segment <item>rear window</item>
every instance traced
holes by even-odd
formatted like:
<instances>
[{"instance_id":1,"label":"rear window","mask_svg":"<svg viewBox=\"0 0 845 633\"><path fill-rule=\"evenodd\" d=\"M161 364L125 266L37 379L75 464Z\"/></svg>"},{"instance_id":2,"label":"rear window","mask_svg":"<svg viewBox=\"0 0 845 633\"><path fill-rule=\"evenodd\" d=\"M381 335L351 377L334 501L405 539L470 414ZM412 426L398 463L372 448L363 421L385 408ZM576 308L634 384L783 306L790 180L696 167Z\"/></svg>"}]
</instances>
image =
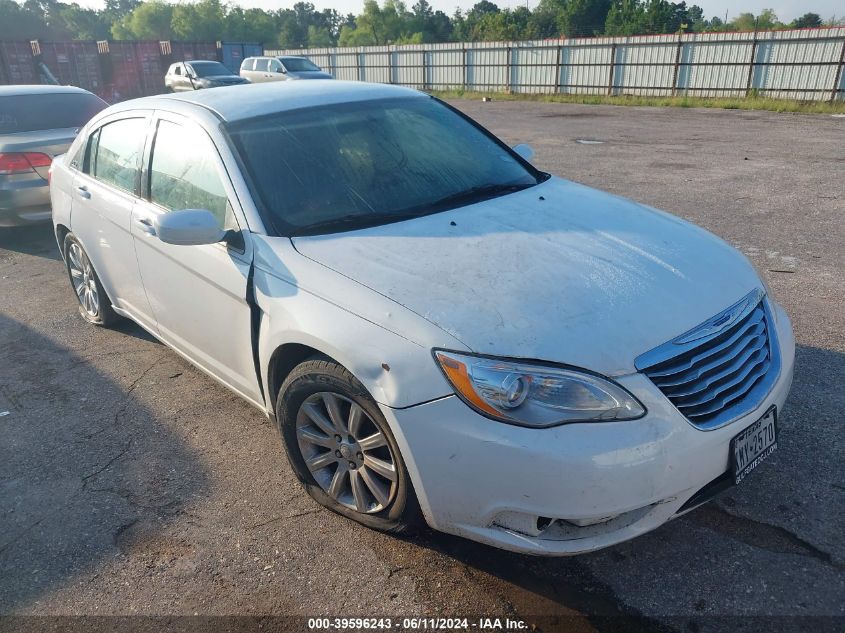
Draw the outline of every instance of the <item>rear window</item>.
<instances>
[{"instance_id":1,"label":"rear window","mask_svg":"<svg viewBox=\"0 0 845 633\"><path fill-rule=\"evenodd\" d=\"M107 107L106 103L95 95L82 93L54 93L48 94L19 95L0 97L0 134L5 134L40 130L82 127L96 114Z\"/></svg>"},{"instance_id":2,"label":"rear window","mask_svg":"<svg viewBox=\"0 0 845 633\"><path fill-rule=\"evenodd\" d=\"M253 70L254 66L255 60L254 58L249 58L245 60L244 61L241 66L241 70Z\"/></svg>"}]
</instances>

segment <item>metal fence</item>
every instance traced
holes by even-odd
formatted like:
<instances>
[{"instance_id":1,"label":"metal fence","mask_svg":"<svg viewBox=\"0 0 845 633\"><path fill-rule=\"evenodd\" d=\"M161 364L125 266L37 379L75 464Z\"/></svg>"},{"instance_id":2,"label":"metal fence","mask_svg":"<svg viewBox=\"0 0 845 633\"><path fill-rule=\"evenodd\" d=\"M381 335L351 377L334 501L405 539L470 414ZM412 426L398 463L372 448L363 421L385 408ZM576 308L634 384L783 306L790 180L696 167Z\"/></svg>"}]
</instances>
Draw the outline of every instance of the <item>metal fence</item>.
<instances>
[{"instance_id":1,"label":"metal fence","mask_svg":"<svg viewBox=\"0 0 845 633\"><path fill-rule=\"evenodd\" d=\"M452 89L521 93L615 95L732 97L753 95L803 100L845 100L845 27L756 32L683 34L644 36L587 38L513 42L486 42L267 51L266 54L304 55L340 79L398 84L425 90Z\"/></svg>"}]
</instances>

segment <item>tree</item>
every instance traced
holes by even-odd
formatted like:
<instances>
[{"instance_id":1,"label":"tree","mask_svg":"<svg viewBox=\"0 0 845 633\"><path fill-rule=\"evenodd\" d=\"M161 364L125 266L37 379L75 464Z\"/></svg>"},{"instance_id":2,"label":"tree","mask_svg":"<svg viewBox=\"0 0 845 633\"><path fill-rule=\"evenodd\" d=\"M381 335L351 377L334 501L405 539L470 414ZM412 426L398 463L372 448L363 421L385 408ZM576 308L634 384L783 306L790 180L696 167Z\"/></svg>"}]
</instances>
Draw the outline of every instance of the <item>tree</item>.
<instances>
[{"instance_id":1,"label":"tree","mask_svg":"<svg viewBox=\"0 0 845 633\"><path fill-rule=\"evenodd\" d=\"M644 7L639 0L614 0L607 17L605 25L605 34L615 36L631 35L639 33L644 21L645 12Z\"/></svg>"},{"instance_id":2,"label":"tree","mask_svg":"<svg viewBox=\"0 0 845 633\"><path fill-rule=\"evenodd\" d=\"M538 6L535 10L531 12L527 27L527 37L531 39L542 39L559 37L561 32L558 26L557 13Z\"/></svg>"},{"instance_id":3,"label":"tree","mask_svg":"<svg viewBox=\"0 0 845 633\"><path fill-rule=\"evenodd\" d=\"M103 14L92 9L80 7L77 3L69 5L60 5L58 13L61 24L61 30L67 38L86 40L100 40L108 38L110 33L110 26L104 18Z\"/></svg>"},{"instance_id":4,"label":"tree","mask_svg":"<svg viewBox=\"0 0 845 633\"><path fill-rule=\"evenodd\" d=\"M219 0L201 0L192 4L180 4L172 5L171 29L173 37L177 39L191 41L216 41L220 39L224 31L225 19L224 7Z\"/></svg>"},{"instance_id":5,"label":"tree","mask_svg":"<svg viewBox=\"0 0 845 633\"><path fill-rule=\"evenodd\" d=\"M23 7L13 0L0 0L0 39L16 40L21 39L33 39L45 37L47 31L47 25L40 11L33 11Z\"/></svg>"},{"instance_id":6,"label":"tree","mask_svg":"<svg viewBox=\"0 0 845 633\"><path fill-rule=\"evenodd\" d=\"M344 26L340 35L340 46L349 46L382 45L396 42L402 39L414 35L410 29L412 18L412 13L408 12L405 4L399 0L385 0L383 7L379 6L376 0L365 0L363 13L356 18L354 27Z\"/></svg>"},{"instance_id":7,"label":"tree","mask_svg":"<svg viewBox=\"0 0 845 633\"><path fill-rule=\"evenodd\" d=\"M131 39L166 40L171 38L173 34L171 26L174 10L173 5L156 0L151 0L140 5L111 28L112 34L115 39Z\"/></svg>"},{"instance_id":8,"label":"tree","mask_svg":"<svg viewBox=\"0 0 845 633\"><path fill-rule=\"evenodd\" d=\"M765 9L757 16L748 12L742 13L731 21L728 26L730 30L739 31L770 30L781 28L784 26L779 20L773 9Z\"/></svg>"},{"instance_id":9,"label":"tree","mask_svg":"<svg viewBox=\"0 0 845 633\"><path fill-rule=\"evenodd\" d=\"M611 4L611 0L569 0L564 3L558 20L558 24L561 30L568 37L576 37L591 36L603 33L605 25Z\"/></svg>"},{"instance_id":10,"label":"tree","mask_svg":"<svg viewBox=\"0 0 845 633\"><path fill-rule=\"evenodd\" d=\"M823 25L820 15L810 12L808 12L793 21L790 26L793 28L804 28L819 27Z\"/></svg>"},{"instance_id":11,"label":"tree","mask_svg":"<svg viewBox=\"0 0 845 633\"><path fill-rule=\"evenodd\" d=\"M334 45L333 39L329 31L326 27L319 27L312 24L308 26L308 47L321 48L330 47Z\"/></svg>"}]
</instances>

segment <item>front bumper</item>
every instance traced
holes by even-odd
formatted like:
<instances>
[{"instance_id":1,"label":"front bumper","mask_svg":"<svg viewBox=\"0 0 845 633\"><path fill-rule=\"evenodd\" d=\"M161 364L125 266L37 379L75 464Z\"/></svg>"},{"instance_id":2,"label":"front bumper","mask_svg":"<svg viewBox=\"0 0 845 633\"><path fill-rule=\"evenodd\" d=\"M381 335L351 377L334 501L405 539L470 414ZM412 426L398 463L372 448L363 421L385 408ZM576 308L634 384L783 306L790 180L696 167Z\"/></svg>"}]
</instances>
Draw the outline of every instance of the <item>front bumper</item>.
<instances>
[{"instance_id":1,"label":"front bumper","mask_svg":"<svg viewBox=\"0 0 845 633\"><path fill-rule=\"evenodd\" d=\"M477 414L454 396L402 410L381 407L399 444L426 519L433 528L509 550L539 555L570 555L603 548L650 531L692 507L687 501L729 469L729 440L760 417L772 405L782 408L791 385L794 361L794 340L789 320L780 307L774 306L781 357L780 375L769 394L754 411L721 428L706 432L691 425L642 373L616 379L645 405L649 413L640 420L566 425L549 429L530 429L494 422Z\"/></svg>"}]
</instances>

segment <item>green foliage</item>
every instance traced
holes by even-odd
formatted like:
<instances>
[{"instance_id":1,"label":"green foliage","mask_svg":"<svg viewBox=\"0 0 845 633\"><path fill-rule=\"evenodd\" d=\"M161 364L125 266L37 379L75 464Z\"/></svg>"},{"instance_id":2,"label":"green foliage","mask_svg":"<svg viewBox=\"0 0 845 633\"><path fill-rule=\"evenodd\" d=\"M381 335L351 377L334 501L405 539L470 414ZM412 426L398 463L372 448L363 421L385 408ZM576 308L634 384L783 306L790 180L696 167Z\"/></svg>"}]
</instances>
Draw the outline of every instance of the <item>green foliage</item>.
<instances>
[{"instance_id":1,"label":"green foliage","mask_svg":"<svg viewBox=\"0 0 845 633\"><path fill-rule=\"evenodd\" d=\"M224 8L218 0L201 0L191 4L176 4L173 8L171 23L173 38L180 40L207 41L217 41L224 32L225 15Z\"/></svg>"},{"instance_id":2,"label":"green foliage","mask_svg":"<svg viewBox=\"0 0 845 633\"><path fill-rule=\"evenodd\" d=\"M773 9L763 9L760 14L756 16L750 12L742 13L728 23L726 30L737 31L771 30L785 28L785 25L780 22Z\"/></svg>"},{"instance_id":3,"label":"green foliage","mask_svg":"<svg viewBox=\"0 0 845 633\"><path fill-rule=\"evenodd\" d=\"M152 39L165 40L171 38L172 34L171 24L173 11L173 5L167 4L158 0L154 0L140 5L133 11L112 26L112 34L115 39L135 39L139 40Z\"/></svg>"},{"instance_id":4,"label":"green foliage","mask_svg":"<svg viewBox=\"0 0 845 633\"><path fill-rule=\"evenodd\" d=\"M700 6L666 0L540 0L534 11L522 6L503 9L490 0L480 0L464 13L459 9L450 17L432 7L431 0L401 0L364 0L361 15L343 15L332 9L317 10L311 2L297 1L292 7L270 11L257 8L244 9L225 0L105 0L104 8L97 10L53 0L0 0L0 39L28 40L105 39L217 41L257 41L270 48L291 48L376 45L460 41L483 41L671 33L686 31L747 31L787 28L770 8L756 15L747 12L736 15L727 23L718 17L706 19ZM789 24L793 29L843 23L834 17L825 22L818 14L809 12Z\"/></svg>"},{"instance_id":5,"label":"green foliage","mask_svg":"<svg viewBox=\"0 0 845 633\"><path fill-rule=\"evenodd\" d=\"M808 12L793 21L790 25L793 28L806 28L819 27L823 25L822 19L819 14Z\"/></svg>"}]
</instances>

